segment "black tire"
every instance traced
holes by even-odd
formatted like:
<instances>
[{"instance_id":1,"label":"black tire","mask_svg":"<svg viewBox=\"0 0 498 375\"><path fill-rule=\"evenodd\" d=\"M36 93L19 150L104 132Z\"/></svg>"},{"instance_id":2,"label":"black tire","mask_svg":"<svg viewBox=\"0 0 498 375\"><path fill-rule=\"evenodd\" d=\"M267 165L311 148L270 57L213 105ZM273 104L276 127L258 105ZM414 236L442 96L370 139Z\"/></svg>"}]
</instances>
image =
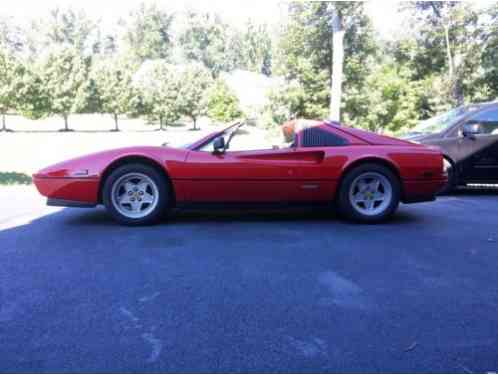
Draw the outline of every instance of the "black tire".
<instances>
[{"instance_id":1,"label":"black tire","mask_svg":"<svg viewBox=\"0 0 498 375\"><path fill-rule=\"evenodd\" d=\"M345 176L340 185L337 200L339 211L345 217L354 221L365 223L375 223L387 220L391 217L396 210L400 202L401 188L399 178L388 168L379 164L371 163L366 163L358 166L348 172ZM386 201L386 207L379 212L373 215L366 215L358 210L351 201L350 196L350 192L353 182L360 176L368 173L375 173L385 177L391 188L391 197L390 201Z\"/></svg>"},{"instance_id":2,"label":"black tire","mask_svg":"<svg viewBox=\"0 0 498 375\"><path fill-rule=\"evenodd\" d=\"M455 166L453 162L453 161L448 158L444 157L444 160L446 164L447 162L448 167L445 166L448 176L448 181L446 185L438 192L438 195L445 195L450 193L455 190L457 183L457 174Z\"/></svg>"},{"instance_id":3,"label":"black tire","mask_svg":"<svg viewBox=\"0 0 498 375\"><path fill-rule=\"evenodd\" d=\"M163 175L154 168L144 164L135 163L131 164L126 164L117 168L108 176L104 182L103 191L103 202L109 214L118 222L125 225L135 226L144 225L148 225L156 223L165 216L170 206L171 198L171 192L169 184ZM154 208L143 217L134 218L123 215L116 206L112 197L112 192L114 184L119 181L121 177L125 176L132 173L145 175L153 181L157 188L157 203Z\"/></svg>"}]
</instances>

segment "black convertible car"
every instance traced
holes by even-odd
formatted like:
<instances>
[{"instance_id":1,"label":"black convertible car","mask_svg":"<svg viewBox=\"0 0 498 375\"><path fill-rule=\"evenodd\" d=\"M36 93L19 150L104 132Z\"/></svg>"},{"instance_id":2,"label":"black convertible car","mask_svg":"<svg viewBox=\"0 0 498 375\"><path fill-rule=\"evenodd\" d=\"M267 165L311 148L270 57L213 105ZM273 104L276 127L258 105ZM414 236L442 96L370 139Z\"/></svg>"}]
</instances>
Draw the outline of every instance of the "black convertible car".
<instances>
[{"instance_id":1,"label":"black convertible car","mask_svg":"<svg viewBox=\"0 0 498 375\"><path fill-rule=\"evenodd\" d=\"M445 163L448 173L448 184L443 191L447 192L457 186L469 184L498 184L498 102L490 103L475 104L459 107L420 123L402 138L427 145L436 145L441 148L445 156Z\"/></svg>"}]
</instances>

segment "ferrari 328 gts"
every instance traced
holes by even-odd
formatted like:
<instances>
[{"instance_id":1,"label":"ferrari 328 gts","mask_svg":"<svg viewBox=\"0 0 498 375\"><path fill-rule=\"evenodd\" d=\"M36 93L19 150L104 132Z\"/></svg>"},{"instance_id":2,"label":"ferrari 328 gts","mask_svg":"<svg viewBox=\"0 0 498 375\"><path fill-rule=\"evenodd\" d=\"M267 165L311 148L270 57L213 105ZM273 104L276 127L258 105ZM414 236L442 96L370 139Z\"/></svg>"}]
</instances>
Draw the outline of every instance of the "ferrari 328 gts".
<instances>
[{"instance_id":1,"label":"ferrari 328 gts","mask_svg":"<svg viewBox=\"0 0 498 375\"><path fill-rule=\"evenodd\" d=\"M181 148L141 146L118 149L101 152L66 161L41 170L33 176L34 183L41 194L48 197L47 205L91 208L102 203L114 219L126 225L142 225L156 222L172 209L191 206L214 205L218 207L240 206L253 207L260 204L308 204L335 205L341 214L355 221L364 222L378 222L389 218L396 210L400 202L410 203L434 200L436 194L447 182L442 153L436 148L376 134L344 126L336 122L316 121L298 127L296 122L288 122L282 127L288 143L267 148L247 147L236 138L244 138L243 123L237 123Z\"/></svg>"}]
</instances>

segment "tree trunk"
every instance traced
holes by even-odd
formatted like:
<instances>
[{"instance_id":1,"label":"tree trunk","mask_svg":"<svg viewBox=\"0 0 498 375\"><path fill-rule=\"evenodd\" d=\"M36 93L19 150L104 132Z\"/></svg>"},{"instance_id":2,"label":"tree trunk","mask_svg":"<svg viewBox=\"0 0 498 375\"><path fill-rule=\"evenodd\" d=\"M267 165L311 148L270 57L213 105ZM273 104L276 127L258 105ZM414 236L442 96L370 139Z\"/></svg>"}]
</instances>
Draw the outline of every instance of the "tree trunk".
<instances>
[{"instance_id":1,"label":"tree trunk","mask_svg":"<svg viewBox=\"0 0 498 375\"><path fill-rule=\"evenodd\" d=\"M452 55L450 42L449 37L449 25L444 23L443 28L444 26L445 39L447 58L448 65L449 71L449 77L451 81L453 78L455 69L454 64L454 60Z\"/></svg>"},{"instance_id":2,"label":"tree trunk","mask_svg":"<svg viewBox=\"0 0 498 375\"><path fill-rule=\"evenodd\" d=\"M162 116L159 118L160 122L160 129L161 131L164 130L163 125L163 117Z\"/></svg>"},{"instance_id":3,"label":"tree trunk","mask_svg":"<svg viewBox=\"0 0 498 375\"><path fill-rule=\"evenodd\" d=\"M69 131L68 122L68 115L66 114L63 115L64 120L64 124L65 126L64 131Z\"/></svg>"},{"instance_id":4,"label":"tree trunk","mask_svg":"<svg viewBox=\"0 0 498 375\"><path fill-rule=\"evenodd\" d=\"M196 121L197 120L196 117L191 118L193 119L193 130L197 130Z\"/></svg>"},{"instance_id":5,"label":"tree trunk","mask_svg":"<svg viewBox=\"0 0 498 375\"><path fill-rule=\"evenodd\" d=\"M464 97L463 90L460 79L459 78L455 76L454 80L452 82L452 96L458 106L462 106L464 103Z\"/></svg>"},{"instance_id":6,"label":"tree trunk","mask_svg":"<svg viewBox=\"0 0 498 375\"><path fill-rule=\"evenodd\" d=\"M342 23L342 17L336 13L333 17L332 21L333 41L333 52L332 73L331 82L330 105L330 120L335 121L340 121L340 111L342 92L343 69L344 53L344 36L345 32Z\"/></svg>"},{"instance_id":7,"label":"tree trunk","mask_svg":"<svg viewBox=\"0 0 498 375\"><path fill-rule=\"evenodd\" d=\"M457 68L455 65L455 58L451 50L451 46L449 36L449 29L450 25L448 23L444 23L443 25L445 37L446 50L448 67L448 76L451 87L451 96L458 106L464 105L464 99L463 90L461 82L461 78L457 75Z\"/></svg>"},{"instance_id":8,"label":"tree trunk","mask_svg":"<svg viewBox=\"0 0 498 375\"><path fill-rule=\"evenodd\" d=\"M114 114L115 129L114 129L117 133L119 130L118 119L118 115L116 114Z\"/></svg>"},{"instance_id":9,"label":"tree trunk","mask_svg":"<svg viewBox=\"0 0 498 375\"><path fill-rule=\"evenodd\" d=\"M2 113L2 127L1 131L7 132L5 131L7 131L6 122L6 114L4 113Z\"/></svg>"}]
</instances>

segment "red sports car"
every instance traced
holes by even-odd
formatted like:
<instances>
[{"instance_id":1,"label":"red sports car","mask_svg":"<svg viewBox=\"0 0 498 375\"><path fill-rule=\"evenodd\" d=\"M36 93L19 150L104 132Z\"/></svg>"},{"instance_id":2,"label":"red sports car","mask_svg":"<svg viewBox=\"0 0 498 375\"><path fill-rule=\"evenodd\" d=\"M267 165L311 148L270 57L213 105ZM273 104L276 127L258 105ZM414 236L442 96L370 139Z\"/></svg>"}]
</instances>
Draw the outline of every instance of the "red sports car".
<instances>
[{"instance_id":1,"label":"red sports car","mask_svg":"<svg viewBox=\"0 0 498 375\"><path fill-rule=\"evenodd\" d=\"M338 123L324 121L309 123L305 126L283 126L285 137L292 142L279 147L246 147L238 139L243 139L247 132L242 129L243 123L237 123L181 148L138 146L101 152L63 162L41 170L33 176L34 183L41 194L48 197L47 205L77 207L93 207L102 203L118 222L130 225L149 224L155 222L173 208L206 204L229 206L244 204L253 206L259 203L274 204L336 204L342 214L356 221L377 222L390 217L398 207L399 202L410 203L435 200L435 195L445 184L447 180L443 167L443 156L437 149L344 126Z\"/></svg>"}]
</instances>

